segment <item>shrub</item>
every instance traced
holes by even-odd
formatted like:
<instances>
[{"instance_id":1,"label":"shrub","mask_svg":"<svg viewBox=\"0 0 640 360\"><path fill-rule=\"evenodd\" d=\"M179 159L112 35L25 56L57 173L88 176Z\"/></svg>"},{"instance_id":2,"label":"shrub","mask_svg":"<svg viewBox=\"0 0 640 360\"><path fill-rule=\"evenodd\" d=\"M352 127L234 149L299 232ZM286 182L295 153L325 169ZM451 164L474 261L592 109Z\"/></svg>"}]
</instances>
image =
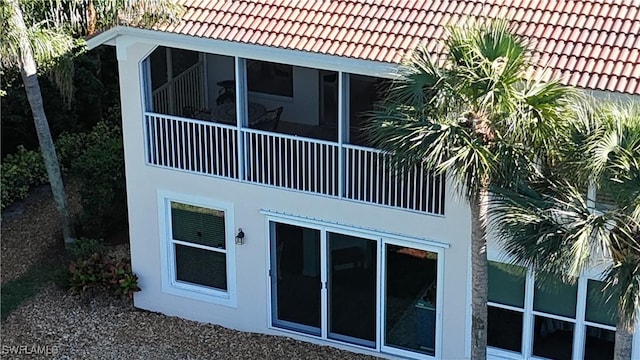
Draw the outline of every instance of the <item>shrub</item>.
<instances>
[{"instance_id":1,"label":"shrub","mask_svg":"<svg viewBox=\"0 0 640 360\"><path fill-rule=\"evenodd\" d=\"M103 237L126 226L127 215L126 202L126 190L124 170L124 159L121 130L118 126L101 121L88 133L63 133L56 142L56 148L63 173L72 173L80 179L83 212L77 220L78 233L94 237ZM1 176L1 198L0 207L3 209L15 201L25 198L31 188L47 182L47 176L40 153L19 147L17 153L6 156L0 168ZM119 108L115 107L107 114L116 116Z\"/></svg>"},{"instance_id":2,"label":"shrub","mask_svg":"<svg viewBox=\"0 0 640 360\"><path fill-rule=\"evenodd\" d=\"M65 132L59 136L55 144L56 150L63 173L70 172L72 161L82 155L87 145L87 133L73 133Z\"/></svg>"},{"instance_id":3,"label":"shrub","mask_svg":"<svg viewBox=\"0 0 640 360\"><path fill-rule=\"evenodd\" d=\"M39 152L27 150L22 146L19 146L16 153L7 155L0 166L0 179L1 197L0 208L4 208L17 200L25 198L31 188L44 183L48 181L46 172L42 158Z\"/></svg>"},{"instance_id":4,"label":"shrub","mask_svg":"<svg viewBox=\"0 0 640 360\"><path fill-rule=\"evenodd\" d=\"M137 276L131 270L130 263L128 259L117 260L103 253L95 252L88 256L79 258L71 263L68 268L66 277L61 276L58 278L63 279L69 289L76 293L94 295L101 292L106 292L112 295L124 297L132 297L134 292L139 291Z\"/></svg>"},{"instance_id":5,"label":"shrub","mask_svg":"<svg viewBox=\"0 0 640 360\"><path fill-rule=\"evenodd\" d=\"M1 198L0 208L3 209L14 202L25 198L31 188L48 182L48 178L42 157L40 151L28 150L23 146L18 146L16 153L7 155L3 160L0 169L1 176L0 185L2 193ZM81 133L64 133L58 139L55 144L56 150L63 174L69 172L72 159L78 158L83 152L86 146L87 134Z\"/></svg>"},{"instance_id":6,"label":"shrub","mask_svg":"<svg viewBox=\"0 0 640 360\"><path fill-rule=\"evenodd\" d=\"M83 212L78 222L78 233L101 237L126 225L127 214L126 203L126 189L124 169L124 158L121 131L119 127L100 121L86 137L86 150L72 162L72 171L81 179L81 191Z\"/></svg>"},{"instance_id":7,"label":"shrub","mask_svg":"<svg viewBox=\"0 0 640 360\"><path fill-rule=\"evenodd\" d=\"M95 254L104 255L106 252L106 247L102 239L78 238L74 243L70 244L67 250L71 256L73 260L86 259Z\"/></svg>"}]
</instances>

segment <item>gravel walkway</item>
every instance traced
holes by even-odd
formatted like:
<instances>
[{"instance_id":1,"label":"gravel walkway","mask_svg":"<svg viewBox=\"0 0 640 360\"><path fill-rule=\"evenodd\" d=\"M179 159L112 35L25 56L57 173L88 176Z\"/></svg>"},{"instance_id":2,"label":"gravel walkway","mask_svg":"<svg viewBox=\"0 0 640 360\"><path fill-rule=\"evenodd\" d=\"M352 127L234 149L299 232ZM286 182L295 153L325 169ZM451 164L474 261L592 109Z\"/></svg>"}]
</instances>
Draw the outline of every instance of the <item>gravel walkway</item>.
<instances>
[{"instance_id":1,"label":"gravel walkway","mask_svg":"<svg viewBox=\"0 0 640 360\"><path fill-rule=\"evenodd\" d=\"M55 359L329 359L376 359L372 357L306 343L284 337L238 332L218 326L190 321L132 308L131 301L109 298L87 299L72 295L49 283L39 294L22 304L2 322L0 355L2 359L40 358ZM17 278L33 265L59 248L59 234L55 212L49 193L44 189L36 192L15 210L3 213L2 226L2 282ZM128 245L123 245L112 250L117 254L128 253ZM76 187L70 186L73 206L77 206ZM17 355L11 351L19 351L23 355ZM32 355L39 352L46 355Z\"/></svg>"}]
</instances>

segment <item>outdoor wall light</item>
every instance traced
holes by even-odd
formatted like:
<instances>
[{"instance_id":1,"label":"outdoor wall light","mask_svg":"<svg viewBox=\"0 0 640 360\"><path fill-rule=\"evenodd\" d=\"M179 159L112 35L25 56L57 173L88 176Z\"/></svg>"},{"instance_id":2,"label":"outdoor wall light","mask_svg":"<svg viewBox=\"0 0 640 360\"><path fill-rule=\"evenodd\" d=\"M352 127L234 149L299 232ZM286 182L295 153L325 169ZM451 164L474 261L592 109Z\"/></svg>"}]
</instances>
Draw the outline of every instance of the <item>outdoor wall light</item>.
<instances>
[{"instance_id":1,"label":"outdoor wall light","mask_svg":"<svg viewBox=\"0 0 640 360\"><path fill-rule=\"evenodd\" d=\"M238 232L235 238L235 241L236 245L243 245L245 240L244 241L245 235L241 228L238 228Z\"/></svg>"}]
</instances>

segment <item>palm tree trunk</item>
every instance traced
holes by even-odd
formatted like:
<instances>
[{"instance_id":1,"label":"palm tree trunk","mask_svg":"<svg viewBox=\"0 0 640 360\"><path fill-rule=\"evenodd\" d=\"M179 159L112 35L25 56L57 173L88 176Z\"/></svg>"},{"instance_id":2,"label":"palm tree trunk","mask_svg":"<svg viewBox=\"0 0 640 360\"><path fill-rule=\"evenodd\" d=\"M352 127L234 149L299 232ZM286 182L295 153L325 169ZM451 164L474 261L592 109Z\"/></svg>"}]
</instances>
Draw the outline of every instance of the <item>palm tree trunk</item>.
<instances>
[{"instance_id":1,"label":"palm tree trunk","mask_svg":"<svg viewBox=\"0 0 640 360\"><path fill-rule=\"evenodd\" d=\"M471 239L472 304L471 353L471 359L476 360L486 360L487 335L487 309L488 287L488 267L486 247L486 234L488 203L488 186L484 185L480 190L477 198L471 201L472 230Z\"/></svg>"},{"instance_id":2,"label":"palm tree trunk","mask_svg":"<svg viewBox=\"0 0 640 360\"><path fill-rule=\"evenodd\" d=\"M624 322L623 310L618 306L618 312L615 336L614 355L614 360L631 360L633 333Z\"/></svg>"},{"instance_id":3,"label":"palm tree trunk","mask_svg":"<svg viewBox=\"0 0 640 360\"><path fill-rule=\"evenodd\" d=\"M66 246L74 241L72 228L59 163L43 106L42 96L37 75L37 69L30 42L27 36L27 32L19 2L15 0L9 1L13 9L14 22L20 36L19 43L20 52L18 61L27 96L32 112L41 152L49 180L55 204L60 216L64 240Z\"/></svg>"}]
</instances>

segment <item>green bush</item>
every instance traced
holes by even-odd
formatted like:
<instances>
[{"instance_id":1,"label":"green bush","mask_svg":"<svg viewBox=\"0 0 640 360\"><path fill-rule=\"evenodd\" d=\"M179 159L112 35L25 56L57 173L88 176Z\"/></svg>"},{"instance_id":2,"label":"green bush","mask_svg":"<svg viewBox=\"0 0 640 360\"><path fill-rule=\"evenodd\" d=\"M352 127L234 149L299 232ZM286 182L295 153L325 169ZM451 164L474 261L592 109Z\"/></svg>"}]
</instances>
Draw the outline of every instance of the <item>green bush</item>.
<instances>
[{"instance_id":1,"label":"green bush","mask_svg":"<svg viewBox=\"0 0 640 360\"><path fill-rule=\"evenodd\" d=\"M105 255L106 251L106 247L102 239L78 238L74 243L70 244L67 250L71 256L73 260L85 259L95 254Z\"/></svg>"},{"instance_id":2,"label":"green bush","mask_svg":"<svg viewBox=\"0 0 640 360\"><path fill-rule=\"evenodd\" d=\"M40 151L28 150L22 146L18 146L16 153L7 155L0 166L1 180L0 178L1 197L0 208L3 209L14 202L25 198L31 188L48 182L48 178L42 157ZM58 139L55 144L57 153L63 174L68 173L71 166L71 161L79 157L83 152L87 144L87 134L83 133L64 133Z\"/></svg>"},{"instance_id":3,"label":"green bush","mask_svg":"<svg viewBox=\"0 0 640 360\"><path fill-rule=\"evenodd\" d=\"M101 122L85 137L87 146L84 152L71 163L72 172L78 176L81 181L81 192L83 212L78 221L78 233L93 237L103 237L116 229L120 229L126 226L127 217L126 200L126 189L124 169L124 158L121 131L119 127Z\"/></svg>"},{"instance_id":4,"label":"green bush","mask_svg":"<svg viewBox=\"0 0 640 360\"><path fill-rule=\"evenodd\" d=\"M55 143L56 149L62 172L65 173L70 172L72 161L82 155L87 145L87 139L88 135L85 133L69 133L67 132L60 135L60 136Z\"/></svg>"},{"instance_id":5,"label":"green bush","mask_svg":"<svg viewBox=\"0 0 640 360\"><path fill-rule=\"evenodd\" d=\"M44 183L48 181L46 172L42 158L39 152L27 150L22 146L19 146L16 153L7 155L0 166L0 179L1 197L0 208L4 208L17 200L25 198L31 188Z\"/></svg>"},{"instance_id":6,"label":"green bush","mask_svg":"<svg viewBox=\"0 0 640 360\"><path fill-rule=\"evenodd\" d=\"M106 249L101 240L87 239L79 239L69 251L74 259L66 269L56 275L57 283L69 289L75 293L89 295L94 295L104 292L123 297L132 297L134 292L139 291L137 276L132 272L129 259L118 260L106 254Z\"/></svg>"},{"instance_id":7,"label":"green bush","mask_svg":"<svg viewBox=\"0 0 640 360\"><path fill-rule=\"evenodd\" d=\"M87 258L78 260L73 262L69 265L69 278L68 276L69 287L74 293L95 295L103 290L113 295L125 297L132 297L134 292L139 291L137 276L132 273L129 261L125 259L118 261L109 256L103 254L95 253Z\"/></svg>"},{"instance_id":8,"label":"green bush","mask_svg":"<svg viewBox=\"0 0 640 360\"><path fill-rule=\"evenodd\" d=\"M88 133L64 133L56 140L56 147L63 174L70 173L78 177L80 181L83 212L77 220L77 233L91 237L103 237L112 232L126 227L127 214L126 205L126 189L124 171L124 157L121 131L119 127L105 122L100 122ZM17 200L25 198L31 188L47 182L47 176L40 153L20 147L17 153L6 156L0 168L1 176L0 188L2 192L0 205L2 209ZM108 113L114 116L119 113L116 106Z\"/></svg>"}]
</instances>

